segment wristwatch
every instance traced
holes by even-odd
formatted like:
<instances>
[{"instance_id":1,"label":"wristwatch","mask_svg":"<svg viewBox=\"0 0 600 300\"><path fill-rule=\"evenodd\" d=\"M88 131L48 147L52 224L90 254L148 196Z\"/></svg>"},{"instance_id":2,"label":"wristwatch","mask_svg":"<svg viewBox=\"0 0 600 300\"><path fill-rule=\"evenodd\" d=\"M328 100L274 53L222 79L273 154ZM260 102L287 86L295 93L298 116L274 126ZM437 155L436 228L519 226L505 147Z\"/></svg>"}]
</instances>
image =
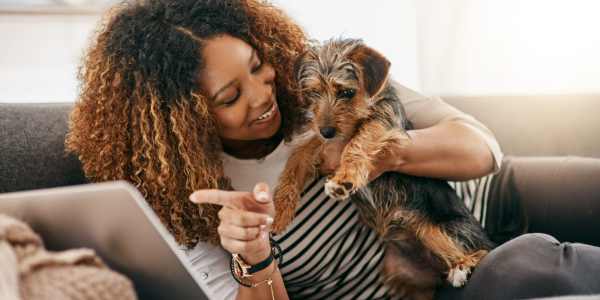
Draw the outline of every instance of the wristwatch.
<instances>
[{"instance_id":1,"label":"wristwatch","mask_svg":"<svg viewBox=\"0 0 600 300\"><path fill-rule=\"evenodd\" d=\"M234 270L235 272L243 277L251 277L255 273L259 272L259 271L264 269L270 265L273 260L273 256L272 251L267 258L260 262L254 265L251 265L245 262L242 257L238 254L232 254L233 258Z\"/></svg>"},{"instance_id":2,"label":"wristwatch","mask_svg":"<svg viewBox=\"0 0 600 300\"><path fill-rule=\"evenodd\" d=\"M274 259L277 259L280 265L283 261L283 253L278 243L271 237L269 237L271 245L271 251L268 257L262 261L254 265L251 265L244 261L242 257L238 254L234 253L230 261L230 265L231 273L234 279L240 284L247 287L254 287L266 282L270 285L272 281L269 277L266 281L264 280L258 283L245 282L244 278L252 277L256 273L268 267ZM275 272L276 268L272 271Z\"/></svg>"}]
</instances>

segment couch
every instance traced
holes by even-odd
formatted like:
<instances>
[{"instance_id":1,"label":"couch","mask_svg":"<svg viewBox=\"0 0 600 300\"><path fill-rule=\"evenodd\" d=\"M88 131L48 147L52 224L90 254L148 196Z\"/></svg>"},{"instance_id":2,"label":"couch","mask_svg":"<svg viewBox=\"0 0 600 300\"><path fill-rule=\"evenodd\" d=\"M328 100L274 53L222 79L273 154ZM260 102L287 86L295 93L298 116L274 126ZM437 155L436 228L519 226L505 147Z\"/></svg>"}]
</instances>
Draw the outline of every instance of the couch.
<instances>
[{"instance_id":1,"label":"couch","mask_svg":"<svg viewBox=\"0 0 600 300\"><path fill-rule=\"evenodd\" d=\"M72 103L32 103L22 104L0 103L0 193L42 188L81 184L86 182L78 159L72 155L66 155L64 149L64 141L68 126L68 114L72 108Z\"/></svg>"},{"instance_id":2,"label":"couch","mask_svg":"<svg viewBox=\"0 0 600 300\"><path fill-rule=\"evenodd\" d=\"M532 222L519 224L512 216L493 216L505 225L510 222L515 231L523 230L549 232L564 240L581 241L600 245L600 234L590 240L587 224L583 224L576 219L581 213L597 215L600 221L600 187L600 100L600 96L574 96L516 97L446 97L447 102L479 119L494 132L507 157L503 163L503 173L508 173L500 190L493 192L504 198L509 205L519 205L515 202L543 203L544 199L557 196L543 194L557 189L546 189L545 185L563 185L569 187L559 190L565 206L565 213L558 216L563 222ZM87 183L77 157L64 153L64 141L68 126L68 115L74 103L0 103L0 193ZM568 203L581 200L580 211L572 211ZM537 212L531 219L545 219L554 217ZM499 238L501 241L511 237L516 232L510 232ZM566 226L562 224L581 224L577 226ZM559 166L551 170L547 166ZM531 201L524 200L538 198Z\"/></svg>"},{"instance_id":3,"label":"couch","mask_svg":"<svg viewBox=\"0 0 600 300\"><path fill-rule=\"evenodd\" d=\"M600 97L585 96L577 97L556 96L549 99L538 97L485 97L481 98L447 97L446 101L484 122L496 135L507 157L503 163L504 172L509 172L508 178L498 193L509 201L520 201L526 198L543 201L544 185L538 182L538 177L548 163L559 161L567 162L571 171L575 170L577 174L570 176L578 179L569 183L571 189L564 189L564 201L584 201L583 210L600 221L600 157ZM81 184L87 183L76 156L64 154L64 141L68 126L68 115L72 108L73 103L28 103L24 104L0 103L0 193ZM594 235L589 231L600 232L600 223L587 224L579 222L578 215L566 211L561 220L528 225L520 230L534 232L538 231L552 233L561 240L577 241L600 245L600 234ZM556 176L544 176L555 180L551 184L565 184L558 169ZM505 216L499 216L503 221L512 222ZM546 221L550 216L540 215Z\"/></svg>"},{"instance_id":4,"label":"couch","mask_svg":"<svg viewBox=\"0 0 600 300\"><path fill-rule=\"evenodd\" d=\"M555 160L567 161L569 168L577 168L582 171L569 177L577 180L568 184L572 189L564 189L564 198L572 200L571 190L575 189L581 199L600 202L600 190L589 188L596 179L600 188L600 100L600 96L572 96L480 97L445 97L447 102L479 119L494 132L508 160L504 162L504 172L511 172L511 177L499 193L512 190L512 197L543 197L543 187L536 183L537 177L545 175L544 164ZM64 141L68 125L68 115L74 103L0 103L0 193L87 183L76 156L64 154ZM549 231L568 240L579 240L582 235L576 228L569 229L567 234L547 224L541 227L530 223L535 226L527 230ZM548 184L555 185L565 184L565 179L558 173L554 176L545 176ZM566 219L577 214L566 214L560 218ZM600 245L600 234L597 242Z\"/></svg>"},{"instance_id":5,"label":"couch","mask_svg":"<svg viewBox=\"0 0 600 300\"><path fill-rule=\"evenodd\" d=\"M507 156L575 156L600 158L600 95L595 96L565 95L566 96L454 97L443 97L446 101L465 112L470 113L485 124L493 131ZM0 193L41 188L80 184L86 182L76 157L64 154L64 140L67 129L68 114L72 108L73 103L0 103Z\"/></svg>"}]
</instances>

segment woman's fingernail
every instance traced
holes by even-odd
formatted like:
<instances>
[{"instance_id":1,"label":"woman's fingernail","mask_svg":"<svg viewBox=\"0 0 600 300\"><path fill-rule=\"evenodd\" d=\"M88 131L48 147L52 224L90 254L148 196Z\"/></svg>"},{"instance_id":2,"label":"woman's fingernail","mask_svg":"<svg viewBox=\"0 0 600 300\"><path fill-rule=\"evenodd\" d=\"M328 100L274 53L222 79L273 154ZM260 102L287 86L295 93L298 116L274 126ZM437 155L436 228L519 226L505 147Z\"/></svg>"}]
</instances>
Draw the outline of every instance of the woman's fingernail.
<instances>
[{"instance_id":1,"label":"woman's fingernail","mask_svg":"<svg viewBox=\"0 0 600 300\"><path fill-rule=\"evenodd\" d=\"M264 203L269 202L269 194L267 192L261 191L256 194L256 200L259 202Z\"/></svg>"},{"instance_id":2,"label":"woman's fingernail","mask_svg":"<svg viewBox=\"0 0 600 300\"><path fill-rule=\"evenodd\" d=\"M260 230L260 231L264 232L266 228L266 225L261 225L259 226Z\"/></svg>"},{"instance_id":3,"label":"woman's fingernail","mask_svg":"<svg viewBox=\"0 0 600 300\"><path fill-rule=\"evenodd\" d=\"M196 203L196 198L195 193L191 193L193 194L190 194L189 199L190 201Z\"/></svg>"},{"instance_id":4,"label":"woman's fingernail","mask_svg":"<svg viewBox=\"0 0 600 300\"><path fill-rule=\"evenodd\" d=\"M273 218L271 217L267 217L266 220L267 225L271 225L273 222Z\"/></svg>"},{"instance_id":5,"label":"woman's fingernail","mask_svg":"<svg viewBox=\"0 0 600 300\"><path fill-rule=\"evenodd\" d=\"M261 234L261 238L266 239L267 237L267 235L268 233L264 231L262 231Z\"/></svg>"},{"instance_id":6,"label":"woman's fingernail","mask_svg":"<svg viewBox=\"0 0 600 300\"><path fill-rule=\"evenodd\" d=\"M269 202L270 200L269 192L269 188L267 184L263 182L259 182L261 183L256 184L253 191L255 198L258 202L265 203Z\"/></svg>"}]
</instances>

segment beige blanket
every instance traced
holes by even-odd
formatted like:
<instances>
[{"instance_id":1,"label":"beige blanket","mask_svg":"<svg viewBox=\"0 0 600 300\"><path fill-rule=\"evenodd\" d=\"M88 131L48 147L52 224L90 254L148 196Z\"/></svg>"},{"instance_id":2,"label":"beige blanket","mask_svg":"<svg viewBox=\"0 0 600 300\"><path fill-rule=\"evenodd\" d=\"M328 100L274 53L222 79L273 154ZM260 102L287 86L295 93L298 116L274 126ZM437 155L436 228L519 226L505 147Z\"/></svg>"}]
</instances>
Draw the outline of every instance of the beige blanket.
<instances>
[{"instance_id":1,"label":"beige blanket","mask_svg":"<svg viewBox=\"0 0 600 300\"><path fill-rule=\"evenodd\" d=\"M76 249L59 252L50 252L45 249L42 240L27 224L7 215L0 214L0 299L14 300L55 299L60 300L65 299L137 299L131 282L123 276L107 268L92 249Z\"/></svg>"}]
</instances>

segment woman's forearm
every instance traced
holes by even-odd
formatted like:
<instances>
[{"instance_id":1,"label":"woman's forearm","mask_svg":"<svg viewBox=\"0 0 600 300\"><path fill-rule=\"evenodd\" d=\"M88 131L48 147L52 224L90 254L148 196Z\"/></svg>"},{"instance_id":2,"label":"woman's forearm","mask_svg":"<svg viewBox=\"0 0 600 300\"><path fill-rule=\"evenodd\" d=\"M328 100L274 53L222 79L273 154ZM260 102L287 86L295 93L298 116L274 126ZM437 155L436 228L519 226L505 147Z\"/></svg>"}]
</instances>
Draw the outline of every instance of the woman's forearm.
<instances>
[{"instance_id":1,"label":"woman's forearm","mask_svg":"<svg viewBox=\"0 0 600 300\"><path fill-rule=\"evenodd\" d=\"M493 171L494 158L488 146L482 136L473 127L459 121L445 121L431 127L409 131L412 142L400 151L398 155L393 156L391 169L407 174L418 176L439 178L458 181L481 177Z\"/></svg>"},{"instance_id":2,"label":"woman's forearm","mask_svg":"<svg viewBox=\"0 0 600 300\"><path fill-rule=\"evenodd\" d=\"M283 280L282 276L274 261L270 266L256 273L253 277L252 282L258 282L270 276L267 276L273 272L273 268L276 268L274 272L271 276L272 281L273 295L270 287L266 282L257 287L251 288L240 285L236 299L238 300L257 299L262 299L269 300L273 299L280 300L284 300L289 299Z\"/></svg>"}]
</instances>

